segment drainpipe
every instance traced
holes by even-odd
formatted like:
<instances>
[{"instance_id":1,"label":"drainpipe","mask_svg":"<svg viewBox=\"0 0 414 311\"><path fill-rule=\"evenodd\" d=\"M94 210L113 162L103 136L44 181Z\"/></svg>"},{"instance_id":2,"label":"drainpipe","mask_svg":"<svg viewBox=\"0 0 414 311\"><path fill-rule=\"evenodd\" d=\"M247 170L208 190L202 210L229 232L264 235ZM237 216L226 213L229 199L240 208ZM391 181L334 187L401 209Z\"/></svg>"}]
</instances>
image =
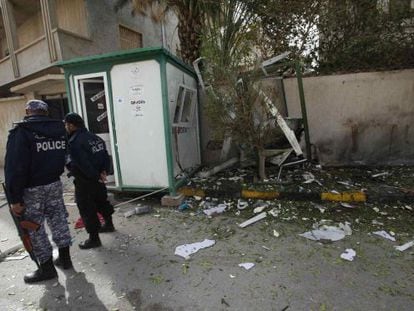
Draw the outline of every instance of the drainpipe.
<instances>
[{"instance_id":1,"label":"drainpipe","mask_svg":"<svg viewBox=\"0 0 414 311\"><path fill-rule=\"evenodd\" d=\"M163 20L161 22L161 32L162 46L163 48L167 48L166 39L165 28L165 24Z\"/></svg>"}]
</instances>

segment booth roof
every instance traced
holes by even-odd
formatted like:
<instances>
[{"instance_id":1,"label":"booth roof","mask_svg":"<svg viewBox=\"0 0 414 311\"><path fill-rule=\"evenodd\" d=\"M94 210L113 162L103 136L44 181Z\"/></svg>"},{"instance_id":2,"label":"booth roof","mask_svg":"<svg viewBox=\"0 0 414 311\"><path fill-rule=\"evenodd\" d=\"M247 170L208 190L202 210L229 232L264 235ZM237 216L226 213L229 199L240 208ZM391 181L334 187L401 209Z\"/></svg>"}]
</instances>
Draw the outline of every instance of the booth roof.
<instances>
[{"instance_id":1,"label":"booth roof","mask_svg":"<svg viewBox=\"0 0 414 311\"><path fill-rule=\"evenodd\" d=\"M124 60L140 60L144 58L148 58L163 55L178 63L182 66L193 72L195 71L187 64L167 50L161 47L147 47L145 48L132 49L123 51L119 51L103 54L74 58L69 60L63 61L58 62L57 65L64 68L72 67L76 67L95 64L100 63L112 62L116 62Z\"/></svg>"}]
</instances>

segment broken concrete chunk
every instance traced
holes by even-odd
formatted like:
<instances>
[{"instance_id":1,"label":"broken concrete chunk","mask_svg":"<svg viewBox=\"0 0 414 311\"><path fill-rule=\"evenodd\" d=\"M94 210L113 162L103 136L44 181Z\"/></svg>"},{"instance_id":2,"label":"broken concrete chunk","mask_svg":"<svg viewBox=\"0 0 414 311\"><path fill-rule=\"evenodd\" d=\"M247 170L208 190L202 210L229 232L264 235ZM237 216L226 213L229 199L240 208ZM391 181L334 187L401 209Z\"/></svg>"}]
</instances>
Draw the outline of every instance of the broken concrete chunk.
<instances>
[{"instance_id":1,"label":"broken concrete chunk","mask_svg":"<svg viewBox=\"0 0 414 311\"><path fill-rule=\"evenodd\" d=\"M263 212L246 221L241 224L239 224L239 227L244 228L256 222L265 218L266 218L267 214L266 212Z\"/></svg>"},{"instance_id":2,"label":"broken concrete chunk","mask_svg":"<svg viewBox=\"0 0 414 311\"><path fill-rule=\"evenodd\" d=\"M377 231L372 233L374 234L384 238L395 242L396 240L395 238L385 231L384 230L380 230L382 231Z\"/></svg>"},{"instance_id":3,"label":"broken concrete chunk","mask_svg":"<svg viewBox=\"0 0 414 311\"><path fill-rule=\"evenodd\" d=\"M356 254L355 250L351 249L346 249L345 252L340 255L341 258L348 261L353 261L355 256L356 256Z\"/></svg>"},{"instance_id":4,"label":"broken concrete chunk","mask_svg":"<svg viewBox=\"0 0 414 311\"><path fill-rule=\"evenodd\" d=\"M402 252L414 246L414 241L409 241L411 242L408 242L400 246L395 246L395 249L400 251Z\"/></svg>"},{"instance_id":5,"label":"broken concrete chunk","mask_svg":"<svg viewBox=\"0 0 414 311\"><path fill-rule=\"evenodd\" d=\"M197 252L201 249L207 248L212 246L215 244L215 240L212 240L206 239L203 241L190 244L186 244L182 245L176 247L175 251L175 255L181 256L182 257L186 259L189 259L191 254L193 254Z\"/></svg>"},{"instance_id":6,"label":"broken concrete chunk","mask_svg":"<svg viewBox=\"0 0 414 311\"><path fill-rule=\"evenodd\" d=\"M273 229L273 234L275 237L279 237L280 235L280 233L278 231L274 230Z\"/></svg>"}]
</instances>

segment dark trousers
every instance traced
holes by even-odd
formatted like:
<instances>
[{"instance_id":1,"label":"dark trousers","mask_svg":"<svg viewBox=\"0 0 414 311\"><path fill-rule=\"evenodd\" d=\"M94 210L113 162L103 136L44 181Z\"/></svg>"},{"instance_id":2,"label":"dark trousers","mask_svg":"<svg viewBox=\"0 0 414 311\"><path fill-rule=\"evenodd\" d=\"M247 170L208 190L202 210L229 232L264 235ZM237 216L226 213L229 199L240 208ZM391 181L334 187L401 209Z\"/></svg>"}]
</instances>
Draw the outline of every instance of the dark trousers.
<instances>
[{"instance_id":1,"label":"dark trousers","mask_svg":"<svg viewBox=\"0 0 414 311\"><path fill-rule=\"evenodd\" d=\"M114 211L113 207L107 199L107 192L106 185L97 181L92 181L79 178L75 178L74 185L75 183L75 196L79 212L85 225L87 232L91 234L99 232L100 224L97 214L98 212L106 219L110 218Z\"/></svg>"}]
</instances>

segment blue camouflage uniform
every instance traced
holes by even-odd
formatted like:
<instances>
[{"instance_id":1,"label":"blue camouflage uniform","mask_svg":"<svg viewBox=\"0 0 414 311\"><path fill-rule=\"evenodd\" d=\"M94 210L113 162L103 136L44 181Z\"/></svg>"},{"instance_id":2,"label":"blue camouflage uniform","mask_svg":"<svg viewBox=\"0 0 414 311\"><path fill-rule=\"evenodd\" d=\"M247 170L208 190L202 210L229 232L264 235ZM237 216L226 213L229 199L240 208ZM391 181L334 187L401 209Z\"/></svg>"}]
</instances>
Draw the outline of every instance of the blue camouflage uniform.
<instances>
[{"instance_id":1,"label":"blue camouflage uniform","mask_svg":"<svg viewBox=\"0 0 414 311\"><path fill-rule=\"evenodd\" d=\"M43 115L26 116L23 121L16 123L15 127L10 131L7 144L5 163L5 181L9 199L11 204L20 203L25 206L24 214L26 218L41 225L40 229L36 232L30 231L30 235L33 245L33 250L40 263L46 262L52 255L52 247L45 230L45 219L51 231L53 240L60 249L71 245L71 237L67 221L68 214L63 201L63 189L60 177L64 170L65 158L67 145L66 134L63 122L58 120L53 120Z\"/></svg>"}]
</instances>

